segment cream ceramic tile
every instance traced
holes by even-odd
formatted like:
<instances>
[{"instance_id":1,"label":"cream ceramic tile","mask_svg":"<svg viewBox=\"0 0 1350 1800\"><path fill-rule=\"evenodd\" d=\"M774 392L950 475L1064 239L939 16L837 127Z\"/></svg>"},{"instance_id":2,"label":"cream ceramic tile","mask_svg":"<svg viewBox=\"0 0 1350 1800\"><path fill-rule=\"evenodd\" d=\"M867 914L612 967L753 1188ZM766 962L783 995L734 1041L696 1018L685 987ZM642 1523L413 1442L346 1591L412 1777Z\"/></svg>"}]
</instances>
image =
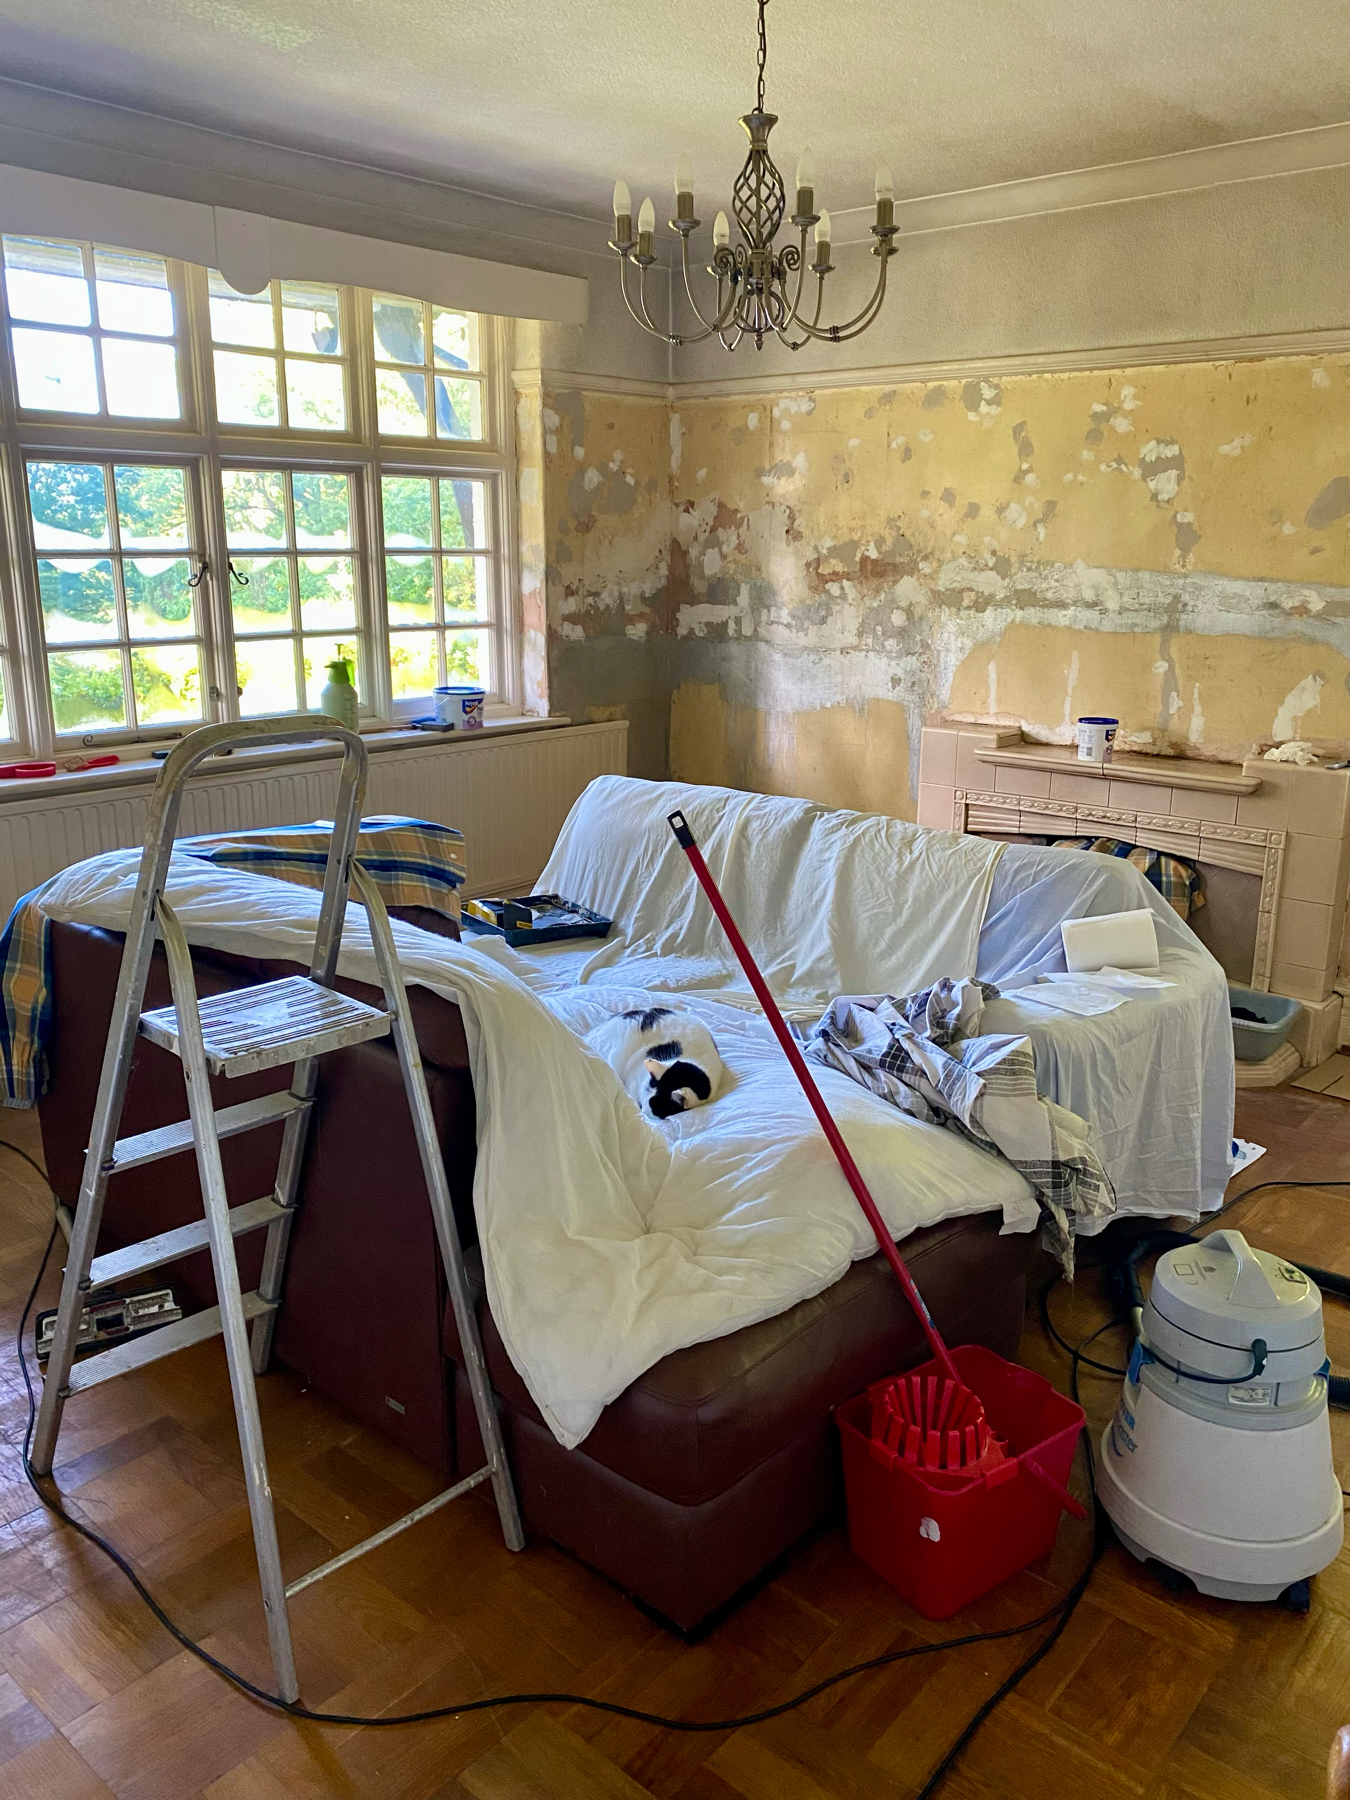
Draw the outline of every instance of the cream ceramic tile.
<instances>
[{"instance_id":1,"label":"cream ceramic tile","mask_svg":"<svg viewBox=\"0 0 1350 1800\"><path fill-rule=\"evenodd\" d=\"M990 772L996 775L995 791L1028 798L1049 799L1051 791L1051 774L1047 771L999 766Z\"/></svg>"},{"instance_id":2,"label":"cream ceramic tile","mask_svg":"<svg viewBox=\"0 0 1350 1800\"><path fill-rule=\"evenodd\" d=\"M1052 772L1050 780L1050 798L1092 806L1106 806L1107 784L1102 777L1061 772Z\"/></svg>"},{"instance_id":3,"label":"cream ceramic tile","mask_svg":"<svg viewBox=\"0 0 1350 1800\"><path fill-rule=\"evenodd\" d=\"M1286 840L1281 891L1285 899L1334 904L1338 896L1344 856L1344 840L1292 832Z\"/></svg>"},{"instance_id":4,"label":"cream ceramic tile","mask_svg":"<svg viewBox=\"0 0 1350 1800\"><path fill-rule=\"evenodd\" d=\"M1114 810L1119 809L1151 814L1167 815L1171 810L1172 790L1169 786L1111 780L1109 784L1109 807Z\"/></svg>"},{"instance_id":5,"label":"cream ceramic tile","mask_svg":"<svg viewBox=\"0 0 1350 1800\"><path fill-rule=\"evenodd\" d=\"M1328 837L1342 837L1346 829L1347 802L1350 798L1350 776L1347 772L1316 769L1296 769L1291 789L1288 822L1289 832Z\"/></svg>"},{"instance_id":6,"label":"cream ceramic tile","mask_svg":"<svg viewBox=\"0 0 1350 1800\"><path fill-rule=\"evenodd\" d=\"M925 783L952 787L956 785L957 756L959 733L956 727L924 727L922 732L919 780L921 785Z\"/></svg>"},{"instance_id":7,"label":"cream ceramic tile","mask_svg":"<svg viewBox=\"0 0 1350 1800\"><path fill-rule=\"evenodd\" d=\"M1289 828L1289 798L1295 771L1291 766L1266 763L1260 759L1243 764L1243 774L1260 778L1261 784L1256 793L1239 797L1236 822L1240 826L1282 831Z\"/></svg>"},{"instance_id":8,"label":"cream ceramic tile","mask_svg":"<svg viewBox=\"0 0 1350 1800\"><path fill-rule=\"evenodd\" d=\"M974 728L960 728L956 761L956 786L969 790L995 792L995 769L993 765L980 763L976 758L977 750L995 748L995 737L993 731Z\"/></svg>"},{"instance_id":9,"label":"cream ceramic tile","mask_svg":"<svg viewBox=\"0 0 1350 1800\"><path fill-rule=\"evenodd\" d=\"M1238 796L1177 787L1172 790L1172 814L1177 817L1222 824L1237 824Z\"/></svg>"},{"instance_id":10,"label":"cream ceramic tile","mask_svg":"<svg viewBox=\"0 0 1350 1800\"><path fill-rule=\"evenodd\" d=\"M923 826L938 829L953 830L953 787L921 782L918 795L917 822Z\"/></svg>"},{"instance_id":11,"label":"cream ceramic tile","mask_svg":"<svg viewBox=\"0 0 1350 1800\"><path fill-rule=\"evenodd\" d=\"M1318 1002L1328 997L1331 987L1331 979L1324 971L1276 961L1272 968L1270 980L1270 991L1279 995L1306 1001Z\"/></svg>"},{"instance_id":12,"label":"cream ceramic tile","mask_svg":"<svg viewBox=\"0 0 1350 1800\"><path fill-rule=\"evenodd\" d=\"M1276 927L1274 954L1277 961L1317 970L1325 965L1334 941L1332 937L1333 910L1330 906L1285 898L1280 904Z\"/></svg>"}]
</instances>

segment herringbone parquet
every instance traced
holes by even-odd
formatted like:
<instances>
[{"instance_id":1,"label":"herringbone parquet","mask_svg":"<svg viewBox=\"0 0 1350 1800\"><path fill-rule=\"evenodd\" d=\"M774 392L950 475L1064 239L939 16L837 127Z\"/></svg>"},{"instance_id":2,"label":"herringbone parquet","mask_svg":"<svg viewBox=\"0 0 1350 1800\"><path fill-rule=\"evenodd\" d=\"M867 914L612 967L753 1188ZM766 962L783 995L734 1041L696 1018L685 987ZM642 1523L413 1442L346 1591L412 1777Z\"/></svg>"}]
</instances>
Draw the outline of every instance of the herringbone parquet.
<instances>
[{"instance_id":1,"label":"herringbone parquet","mask_svg":"<svg viewBox=\"0 0 1350 1800\"><path fill-rule=\"evenodd\" d=\"M4 1352L0 1501L0 1800L643 1800L867 1800L911 1796L978 1705L1026 1650L1025 1637L938 1655L853 1680L779 1720L734 1734L684 1736L561 1706L483 1714L393 1730L297 1725L251 1704L174 1645L105 1562L37 1507L17 1464L25 1407L12 1348ZM1040 1610L1072 1581L1087 1551L1086 1528L1066 1520L1054 1555L946 1626L928 1626L851 1556L841 1530L830 1528L802 1547L783 1574L696 1648L669 1638L601 1580L545 1543L515 1558L502 1548L490 1504L473 1495L298 1599L293 1610L302 1683L309 1703L361 1714L405 1710L506 1689L568 1688L697 1718L757 1708L844 1664L903 1645L1016 1622ZM1170 1596L1113 1546L1061 1642L984 1727L943 1790L948 1800L1320 1800L1331 1734L1350 1717L1350 1553L1318 1580L1310 1616ZM58 1480L74 1506L136 1561L171 1613L218 1654L264 1684L269 1674L223 1359L214 1343L76 1400L67 1415ZM284 1557L290 1573L313 1565L434 1492L434 1476L281 1372L261 1385ZM1239 1127L1271 1152L1238 1186L1279 1175L1350 1174L1350 1106L1285 1091L1242 1096ZM1350 1193L1286 1190L1254 1199L1228 1219L1268 1246L1350 1271ZM50 1223L39 1178L0 1148L0 1301L7 1341ZM1052 1297L1059 1328L1075 1340L1106 1316L1090 1273ZM1064 1385L1068 1371L1030 1314L1021 1356ZM1350 1369L1350 1310L1331 1301L1326 1312L1332 1361ZM1098 1424L1114 1402L1114 1382L1089 1377L1084 1395ZM9 1113L2 1133L38 1155L34 1121ZM1334 1418L1340 1467L1350 1471L1350 1419Z\"/></svg>"}]
</instances>

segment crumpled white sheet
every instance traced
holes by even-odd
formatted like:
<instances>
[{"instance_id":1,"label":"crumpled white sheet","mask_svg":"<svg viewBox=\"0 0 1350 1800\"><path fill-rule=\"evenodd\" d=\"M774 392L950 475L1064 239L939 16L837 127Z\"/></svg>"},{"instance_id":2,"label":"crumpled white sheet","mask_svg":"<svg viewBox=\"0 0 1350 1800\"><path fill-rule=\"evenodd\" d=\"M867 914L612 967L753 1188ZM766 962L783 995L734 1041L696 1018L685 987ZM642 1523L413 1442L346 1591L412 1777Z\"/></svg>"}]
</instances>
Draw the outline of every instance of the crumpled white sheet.
<instances>
[{"instance_id":1,"label":"crumpled white sheet","mask_svg":"<svg viewBox=\"0 0 1350 1800\"><path fill-rule=\"evenodd\" d=\"M463 1011L477 1105L478 1149L474 1198L490 1304L507 1350L554 1435L569 1448L584 1439L602 1409L648 1367L676 1348L726 1335L820 1292L875 1247L871 1233L764 1021L713 999L685 997L716 1035L728 1075L718 1101L660 1126L641 1115L612 1072L575 1036L622 1006L648 1004L650 989L622 986L624 971L611 969L606 986L572 987L501 944L457 943L393 922L404 976L456 1002ZM845 1077L821 1070L820 1086L895 1237L946 1218L1001 1209L1006 1232L1032 1230L1039 1214L1031 1189L1014 1169L947 1132L904 1117ZM166 890L192 943L237 953L308 961L320 896L308 890L175 855ZM73 866L55 879L40 902L50 917L125 930L141 853L116 852ZM905 896L916 920L953 910L977 929L983 904L938 884L947 859L928 857L920 846L907 865ZM377 979L364 912L353 904L345 925L339 972L368 982ZM845 847L842 865L875 900L883 935L894 894ZM672 880L660 861L669 859L694 881L665 825L666 842L628 891ZM821 885L811 900L817 911L840 910L825 867L817 865ZM371 1193L371 1230L378 1231L382 1195ZM984 871L969 858L967 887L977 889ZM879 853L893 854L889 833L873 834ZM780 928L785 943L795 911L788 907ZM894 843L904 849L914 828L901 827Z\"/></svg>"}]
</instances>

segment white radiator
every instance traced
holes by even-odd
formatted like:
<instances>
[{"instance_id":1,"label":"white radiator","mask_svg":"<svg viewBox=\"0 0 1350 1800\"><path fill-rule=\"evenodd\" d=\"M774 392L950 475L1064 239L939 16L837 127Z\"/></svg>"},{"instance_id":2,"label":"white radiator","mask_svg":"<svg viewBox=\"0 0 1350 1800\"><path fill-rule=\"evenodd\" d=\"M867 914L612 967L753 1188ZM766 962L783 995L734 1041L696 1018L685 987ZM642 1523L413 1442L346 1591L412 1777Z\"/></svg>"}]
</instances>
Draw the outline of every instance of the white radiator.
<instances>
[{"instance_id":1,"label":"white radiator","mask_svg":"<svg viewBox=\"0 0 1350 1800\"><path fill-rule=\"evenodd\" d=\"M626 721L473 738L372 753L366 812L399 812L458 827L465 835L469 893L522 893L540 872L571 804L593 777L626 772ZM149 786L0 803L0 923L17 898L68 865L109 850L141 845L146 830ZM192 778L183 799L179 836L331 818L339 763L335 757L251 772L214 772Z\"/></svg>"}]
</instances>

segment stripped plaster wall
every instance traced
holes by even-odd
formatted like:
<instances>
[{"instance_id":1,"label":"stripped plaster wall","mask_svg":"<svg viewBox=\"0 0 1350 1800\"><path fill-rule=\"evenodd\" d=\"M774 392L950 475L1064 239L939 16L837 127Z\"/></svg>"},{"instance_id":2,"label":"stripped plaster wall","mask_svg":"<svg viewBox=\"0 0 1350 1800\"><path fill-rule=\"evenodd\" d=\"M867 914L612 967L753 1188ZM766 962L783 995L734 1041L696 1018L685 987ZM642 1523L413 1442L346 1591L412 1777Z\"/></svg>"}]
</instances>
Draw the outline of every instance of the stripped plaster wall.
<instances>
[{"instance_id":1,"label":"stripped plaster wall","mask_svg":"<svg viewBox=\"0 0 1350 1800\"><path fill-rule=\"evenodd\" d=\"M676 407L675 539L671 554L671 769L678 777L811 795L827 802L914 815L919 726L932 715L1017 723L1041 740L1068 741L1079 712L1119 715L1125 742L1136 748L1220 758L1242 756L1255 739L1300 736L1350 746L1350 357L1340 355L952 381L687 400Z\"/></svg>"},{"instance_id":2,"label":"stripped plaster wall","mask_svg":"<svg viewBox=\"0 0 1350 1800\"><path fill-rule=\"evenodd\" d=\"M576 720L629 719L628 771L659 778L667 768L669 706L666 649L671 627L668 578L672 531L671 415L667 400L539 385L518 377L516 415L526 692L530 710L567 713Z\"/></svg>"}]
</instances>

